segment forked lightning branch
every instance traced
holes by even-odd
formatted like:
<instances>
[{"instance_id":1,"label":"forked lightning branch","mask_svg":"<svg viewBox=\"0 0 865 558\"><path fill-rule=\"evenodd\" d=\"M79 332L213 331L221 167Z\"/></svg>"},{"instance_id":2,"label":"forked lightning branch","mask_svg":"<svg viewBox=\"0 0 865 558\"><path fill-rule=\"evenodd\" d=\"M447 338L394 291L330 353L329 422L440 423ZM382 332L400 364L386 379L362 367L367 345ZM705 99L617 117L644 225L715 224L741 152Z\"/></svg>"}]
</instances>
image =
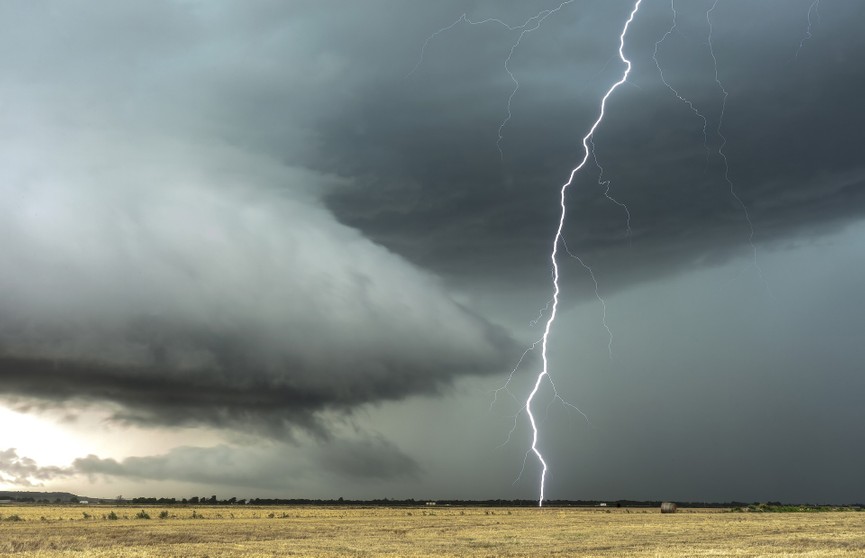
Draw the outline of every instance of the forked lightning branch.
<instances>
[{"instance_id":1,"label":"forked lightning branch","mask_svg":"<svg viewBox=\"0 0 865 558\"><path fill-rule=\"evenodd\" d=\"M549 469L539 445L539 427L533 409L537 395L545 382L551 386L556 399L581 412L561 398L552 379L549 362L549 339L556 320L561 296L559 255L563 252L576 259L589 274L595 286L595 295L604 309L603 326L609 335L609 350L612 357L612 332L606 323L606 304L599 292L598 283L591 268L568 248L563 235L567 212L567 191L591 157L603 175L603 169L595 156L594 135L603 122L607 109L607 102L616 90L627 81L632 69L631 61L624 54L628 31L640 8L642 0L635 0L618 36L618 57L624 67L619 79L610 85L600 100L597 118L582 137L582 156L577 165L571 169L566 182L560 187L558 220L552 240L549 259L552 270L552 296L533 323L538 323L547 314L542 337L536 341L525 351L503 386L494 391L494 404L499 393L504 391L512 395L509 389L511 381L528 353L540 346L542 365L518 414L514 417L515 423L508 436L508 442L516 427L516 421L523 411L527 416L531 432L530 448L526 451L526 459L532 453L540 466L538 505L543 506ZM518 25L510 25L497 18L474 20L463 14L453 22L430 35L423 44L417 62L408 74L414 74L422 64L426 50L432 40L461 23L472 25L494 24L519 33L504 62L504 68L513 85L506 104L506 115L498 127L496 145L501 156L504 157L501 146L504 130L512 116L511 103L519 88L520 84L510 67L511 57L526 35L538 29L545 20L576 0L566 0L554 8L541 11ZM753 255L753 264L767 289L768 285L757 261L757 248L754 240L755 230L746 205L736 192L730 174L730 164L724 150L727 140L722 131L724 114L728 95L718 76L718 66L712 42L712 14L719 2L715 0L706 12L708 50L714 70L714 81L721 93L720 114L715 132L721 141L716 153L723 162L723 177L729 189L729 193L742 212L748 227L748 242ZM655 44L652 57L657 67L661 82L701 120L704 145L708 156L708 120L692 101L684 97L669 82L665 76L658 58L660 45L677 29L677 14L675 0L671 0L672 26ZM811 36L813 18L819 19L819 0L815 0L809 8L807 29L799 47L799 51ZM599 179L606 188L605 197L623 208L627 216L627 227L630 239L630 212L627 206L609 195L609 183Z\"/></svg>"}]
</instances>

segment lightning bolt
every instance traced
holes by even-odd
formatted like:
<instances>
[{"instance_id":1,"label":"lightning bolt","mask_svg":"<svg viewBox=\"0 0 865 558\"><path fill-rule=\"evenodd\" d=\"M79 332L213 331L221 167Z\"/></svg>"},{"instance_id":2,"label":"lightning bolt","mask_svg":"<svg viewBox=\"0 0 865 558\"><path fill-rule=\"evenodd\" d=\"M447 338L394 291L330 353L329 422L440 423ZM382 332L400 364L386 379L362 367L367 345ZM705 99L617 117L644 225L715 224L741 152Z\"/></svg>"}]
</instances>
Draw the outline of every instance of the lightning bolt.
<instances>
[{"instance_id":1,"label":"lightning bolt","mask_svg":"<svg viewBox=\"0 0 865 558\"><path fill-rule=\"evenodd\" d=\"M503 151L501 147L504 129L512 117L511 107L513 99L517 93L520 83L510 69L509 65L514 52L520 44L524 35L539 28L542 22L551 15L561 10L564 6L573 2L575 0L568 0L551 10L546 10L531 18L523 25L527 25L532 19L536 20L535 26L531 28L523 29L516 40L512 45L508 55L504 63L504 67L514 85L507 101L507 115L500 124L498 130L497 142L496 144L502 160L504 160Z\"/></svg>"},{"instance_id":2,"label":"lightning bolt","mask_svg":"<svg viewBox=\"0 0 865 558\"><path fill-rule=\"evenodd\" d=\"M497 18L487 18L477 21L471 20L465 12L452 22L429 35L423 43L418 59L406 77L413 75L422 64L428 46L435 38L462 23L473 25L496 24L509 31L521 31L512 44L504 61L504 68L513 85L506 104L506 115L498 126L496 145L503 162L504 158L502 143L504 136L504 130L512 117L512 102L520 87L520 83L510 67L512 57L526 35L538 29L545 20L576 0L565 0L555 8L541 11L529 18L519 25L511 25ZM542 338L537 340L526 349L502 386L492 392L493 397L490 403L490 411L494 407L502 391L516 401L517 400L509 388L514 376L529 353L535 350L539 343L545 345L555 314L551 313ZM537 447L537 425L528 407L538 388L538 382L531 397L521 409L512 417L514 422L505 440L499 447L507 445L516 429L519 418L524 410L529 414L534 434L532 447L526 452L521 470L514 482L520 479L525 468L529 454L533 452L540 457ZM606 321L606 303L599 291L599 285L592 269L580 258L569 251L565 245L565 250L588 272L593 282L595 295L602 307L602 323L609 336L608 352L612 358L613 335ZM609 194L610 186L609 181L603 182L603 169L595 156L595 162L602 173L598 183L606 187L604 194L610 201L623 208L627 218L627 230L630 238L630 212L625 204L618 201ZM561 397L549 374L545 375L553 391L553 396L547 407L556 401L576 411L588 421L588 417L577 407ZM557 304L558 290L556 296L547 302L530 325L534 326L539 323L552 304ZM558 289L558 269L556 268L553 278ZM556 236L565 242L561 235L562 222ZM539 504L544 500L542 495Z\"/></svg>"},{"instance_id":3,"label":"lightning bolt","mask_svg":"<svg viewBox=\"0 0 865 558\"><path fill-rule=\"evenodd\" d=\"M428 36L422 45L418 60L411 70L406 75L406 77L413 75L422 64L424 59L426 50L431 41L443 33L455 27L459 24L464 22L470 25L482 25L488 23L494 23L503 27L509 31L522 30L526 27L534 20L542 16L548 9L533 16L520 25L513 26L497 18L487 18L477 21L473 21L469 19L467 13L463 13L454 21L448 25L439 29Z\"/></svg>"},{"instance_id":4,"label":"lightning bolt","mask_svg":"<svg viewBox=\"0 0 865 558\"><path fill-rule=\"evenodd\" d=\"M706 19L708 26L708 48L713 62L714 74L714 80L721 93L721 107L716 132L720 142L717 152L723 162L724 171L723 175L731 196L740 207L747 223L749 231L748 241L752 252L754 266L758 273L760 279L767 291L771 296L771 290L758 260L758 250L754 241L755 235L755 229L748 208L737 193L730 175L730 166L725 150L727 143L727 139L722 130L729 93L725 88L719 78L717 59L715 53L712 39L713 35L713 25L711 19L711 15L718 5L719 0L715 0L711 7L706 13Z\"/></svg>"},{"instance_id":5,"label":"lightning bolt","mask_svg":"<svg viewBox=\"0 0 865 558\"><path fill-rule=\"evenodd\" d=\"M624 203L617 200L610 195L611 181L609 180L604 180L604 169L601 165L597 157L595 146L593 138L591 138L590 141L592 157L595 164L599 170L598 184L605 187L604 196L612 203L622 208L626 217L626 234L630 245L632 232L631 227L631 215L628 206ZM593 281L595 277L592 275Z\"/></svg>"},{"instance_id":6,"label":"lightning bolt","mask_svg":"<svg viewBox=\"0 0 865 558\"><path fill-rule=\"evenodd\" d=\"M519 369L526 356L535 349L542 339L539 339L534 342L524 351L516 364L510 373L508 378L504 384L499 388L492 391L493 397L491 401L489 409L491 412L498 399L499 394L503 391L507 393L511 398L516 399L509 389L509 386L512 381L514 376ZM516 426L516 422L515 425L508 435L507 441L501 445L506 445ZM519 415L519 413L513 417L516 419Z\"/></svg>"},{"instance_id":7,"label":"lightning bolt","mask_svg":"<svg viewBox=\"0 0 865 558\"><path fill-rule=\"evenodd\" d=\"M531 429L531 445L525 454L518 481L525 470L530 454L534 455L541 467L539 489L538 506L542 507L545 499L548 465L539 448L539 423L532 408L542 384L548 383L554 393L546 408L548 413L551 404L557 401L577 411L588 421L588 417L580 409L564 400L559 394L550 372L548 356L549 337L556 319L561 291L560 284L559 252L560 248L584 268L593 281L595 295L602 307L602 323L609 336L608 351L612 358L613 335L606 321L606 304L600 293L598 282L591 267L569 249L563 235L566 212L566 195L576 176L587 165L590 155L599 171L598 184L604 187L604 196L611 202L621 207L625 213L629 242L631 235L631 215L627 205L610 196L610 181L604 179L604 170L597 157L593 136L605 117L607 102L617 88L627 82L632 68L631 62L624 54L625 41L629 28L640 8L642 0L636 0L619 36L618 56L625 67L620 79L611 85L601 99L598 116L582 139L583 155L579 163L571 170L567 181L560 187L559 198L560 214L550 253L553 294L551 298L530 325L535 326L547 315L542 337L534 342L526 349L502 386L494 391L490 407L491 411L502 391L518 402L508 387L528 354L540 346L542 366L524 403L513 417L514 423L502 446L506 445L515 431L519 417L525 410ZM470 19L465 13L448 25L432 33L424 42L417 62L407 75L413 75L423 62L426 50L430 42L438 36L462 23L470 25L496 24L508 30L520 32L510 48L503 67L514 85L507 99L506 113L497 130L497 148L503 160L502 142L504 137L503 131L512 117L511 104L521 84L509 67L512 57L525 35L538 29L545 20L576 0L565 0L555 8L539 12L519 25L510 25L497 18L488 18L476 21ZM729 94L719 77L718 62L714 49L712 16L720 0L715 0L704 15L708 28L707 43L714 70L714 81L722 96L717 125L714 131L719 141L717 153L723 164L723 178L729 189L730 195L740 208L748 226L749 233L748 240L753 256L753 264L765 286L770 290L758 261L758 251L754 241L756 233L748 208L737 192L730 174L730 164L725 150L728 142L723 130L727 103ZM667 80L659 59L659 52L663 44L677 29L678 12L675 7L675 0L669 0L672 17L671 26L654 45L653 58L662 82L702 123L702 131L707 160L710 154L708 135L709 121L694 103L683 95ZM808 24L798 50L812 37L812 13L819 19L819 0L813 0L808 11Z\"/></svg>"},{"instance_id":8,"label":"lightning bolt","mask_svg":"<svg viewBox=\"0 0 865 558\"><path fill-rule=\"evenodd\" d=\"M407 77L413 75L423 62L426 49L431 41L441 34L455 27L461 23L476 26L491 23L499 25L509 31L520 31L516 40L511 46L508 54L504 62L504 68L513 84L513 88L507 99L506 115L498 127L496 145L502 161L504 161L504 155L501 145L504 138L503 131L512 117L511 104L520 87L520 83L510 68L510 64L512 57L525 35L538 29L547 18L561 10L565 6L574 2L576 0L565 0L556 7L551 9L543 10L532 16L519 25L511 25L497 18L486 18L482 20L473 21L464 13L451 23L429 35L423 43L419 57L413 68L408 72Z\"/></svg>"},{"instance_id":9,"label":"lightning bolt","mask_svg":"<svg viewBox=\"0 0 865 558\"><path fill-rule=\"evenodd\" d=\"M631 70L631 63L623 53L626 34L643 0L637 0L627 20L619 37L618 55L626 67L621 78L610 87L601 99L599 115L582 140L584 155L579 164L571 170L568 180L560 187L560 217L552 245L550 258L553 270L553 300L541 343L542 369L538 375L533 387L526 400L525 408L532 429L532 441L530 450L536 457L541 466L540 487L538 506L543 506L546 476L548 471L548 466L538 446L538 426L532 410L532 403L545 379L551 381L549 371L548 354L549 335L556 318L560 293L558 256L559 244L564 241L562 233L566 215L566 194L576 175L586 164L590 155L589 142L605 116L606 102L615 90L626 81Z\"/></svg>"},{"instance_id":10,"label":"lightning bolt","mask_svg":"<svg viewBox=\"0 0 865 558\"><path fill-rule=\"evenodd\" d=\"M752 253L754 266L766 290L771 294L771 290L758 260L758 250L754 240L756 235L754 226L748 208L736 191L734 184L730 176L730 165L725 149L727 145L727 139L722 130L726 107L729 94L719 78L718 64L713 45L713 25L711 19L712 12L716 9L719 0L715 1L706 13L706 21L708 26L707 45L713 64L714 80L721 93L721 104L718 122L715 132L721 142L716 153L722 159L724 169L723 176L732 198L741 209L748 226L749 234L748 240ZM670 7L672 14L672 25L655 44L653 56L662 83L702 121L702 130L707 160L709 155L708 132L708 120L692 101L686 98L668 82L664 73L658 57L660 47L676 30L678 25L677 21L678 13L675 7L675 0L670 0ZM809 31L810 29L810 13L819 4L819 0L815 0L809 13Z\"/></svg>"},{"instance_id":11,"label":"lightning bolt","mask_svg":"<svg viewBox=\"0 0 865 558\"><path fill-rule=\"evenodd\" d=\"M812 38L812 12L819 22L820 16L819 10L820 0L813 0L809 7L807 14L807 24L804 35L801 40L795 56L796 60L797 59L805 43Z\"/></svg>"},{"instance_id":12,"label":"lightning bolt","mask_svg":"<svg viewBox=\"0 0 865 558\"><path fill-rule=\"evenodd\" d=\"M612 359L613 334L607 322L607 311L605 299L600 295L599 288L599 284L592 268L585 263L583 259L571 252L562 236L561 241L565 251L568 255L579 263L589 275L594 285L594 293L602 308L602 324L608 335L608 354L610 359Z\"/></svg>"},{"instance_id":13,"label":"lightning bolt","mask_svg":"<svg viewBox=\"0 0 865 558\"><path fill-rule=\"evenodd\" d=\"M681 95L666 79L658 58L658 52L661 45L677 28L677 20L678 14L674 4L674 0L671 0L670 4L672 13L672 23L669 29L655 45L653 55L653 59L659 72L660 78L663 83L675 96L675 97L688 106L693 113L702 121L702 130L707 162L709 157L708 132L707 133L708 124L708 120L696 107L691 101Z\"/></svg>"},{"instance_id":14,"label":"lightning bolt","mask_svg":"<svg viewBox=\"0 0 865 558\"><path fill-rule=\"evenodd\" d=\"M537 317L529 322L529 327L535 327L542 320L544 313L548 310L551 303L552 303L552 299L547 301L544 307L539 310Z\"/></svg>"}]
</instances>

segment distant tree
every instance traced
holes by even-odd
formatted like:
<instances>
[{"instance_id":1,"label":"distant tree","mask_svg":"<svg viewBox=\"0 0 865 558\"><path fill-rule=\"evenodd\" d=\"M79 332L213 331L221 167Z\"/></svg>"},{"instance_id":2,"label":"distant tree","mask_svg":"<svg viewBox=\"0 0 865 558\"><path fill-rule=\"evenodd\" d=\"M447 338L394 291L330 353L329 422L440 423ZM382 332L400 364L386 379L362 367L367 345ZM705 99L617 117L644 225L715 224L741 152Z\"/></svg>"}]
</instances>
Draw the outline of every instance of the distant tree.
<instances>
[{"instance_id":1,"label":"distant tree","mask_svg":"<svg viewBox=\"0 0 865 558\"><path fill-rule=\"evenodd\" d=\"M216 505L215 504L217 503L217 499L216 495L212 495L208 500L207 503Z\"/></svg>"},{"instance_id":2,"label":"distant tree","mask_svg":"<svg viewBox=\"0 0 865 558\"><path fill-rule=\"evenodd\" d=\"M189 499L189 504L198 504L199 502L199 497L195 496L193 496L193 497Z\"/></svg>"}]
</instances>

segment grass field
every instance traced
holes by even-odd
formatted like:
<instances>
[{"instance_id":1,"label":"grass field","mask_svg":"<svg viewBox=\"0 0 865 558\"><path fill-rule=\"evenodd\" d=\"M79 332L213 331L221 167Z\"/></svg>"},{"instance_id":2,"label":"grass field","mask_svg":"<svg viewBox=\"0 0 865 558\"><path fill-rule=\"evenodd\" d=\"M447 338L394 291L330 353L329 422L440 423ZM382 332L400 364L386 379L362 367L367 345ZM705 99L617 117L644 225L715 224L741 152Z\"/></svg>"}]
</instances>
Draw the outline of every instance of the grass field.
<instances>
[{"instance_id":1,"label":"grass field","mask_svg":"<svg viewBox=\"0 0 865 558\"><path fill-rule=\"evenodd\" d=\"M713 557L728 556L795 557L865 557L865 512L787 513L730 513L707 510L681 510L675 514L660 514L658 510L521 508L366 508L209 506L195 507L28 506L0 506L0 555L22 557L127 557L150 556L176 557L281 556L508 556ZM142 511L151 519L135 517ZM113 512L117 520L107 519Z\"/></svg>"}]
</instances>

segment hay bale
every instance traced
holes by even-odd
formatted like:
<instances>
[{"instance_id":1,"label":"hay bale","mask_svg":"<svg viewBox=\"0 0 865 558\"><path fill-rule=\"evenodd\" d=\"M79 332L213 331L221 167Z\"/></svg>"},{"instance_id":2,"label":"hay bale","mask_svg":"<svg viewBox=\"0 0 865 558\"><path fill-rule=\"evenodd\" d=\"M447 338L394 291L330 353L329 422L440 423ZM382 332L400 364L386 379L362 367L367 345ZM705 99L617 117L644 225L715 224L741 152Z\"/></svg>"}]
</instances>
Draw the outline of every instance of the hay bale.
<instances>
[{"instance_id":1,"label":"hay bale","mask_svg":"<svg viewBox=\"0 0 865 558\"><path fill-rule=\"evenodd\" d=\"M662 502L661 507L661 513L675 513L677 510L677 505L672 502Z\"/></svg>"}]
</instances>

